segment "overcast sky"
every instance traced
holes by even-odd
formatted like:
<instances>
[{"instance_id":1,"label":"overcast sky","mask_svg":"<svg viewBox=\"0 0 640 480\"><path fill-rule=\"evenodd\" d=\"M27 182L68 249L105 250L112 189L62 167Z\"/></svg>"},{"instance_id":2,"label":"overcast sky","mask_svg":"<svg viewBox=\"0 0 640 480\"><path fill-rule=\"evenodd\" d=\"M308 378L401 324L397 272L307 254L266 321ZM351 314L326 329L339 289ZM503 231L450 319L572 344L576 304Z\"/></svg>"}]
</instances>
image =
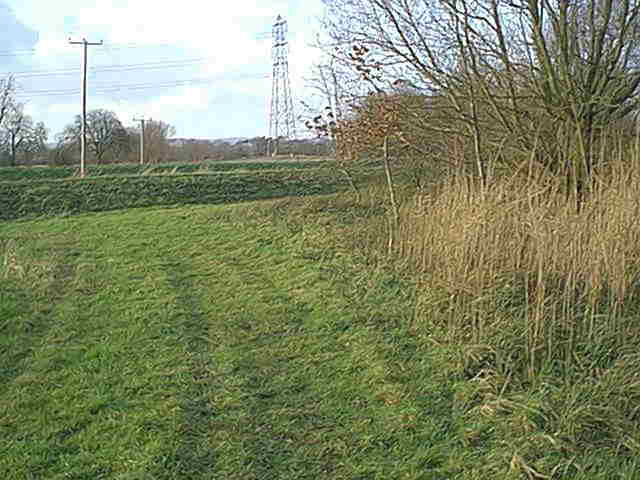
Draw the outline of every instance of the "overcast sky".
<instances>
[{"instance_id":1,"label":"overcast sky","mask_svg":"<svg viewBox=\"0 0 640 480\"><path fill-rule=\"evenodd\" d=\"M82 46L68 44L68 38L93 42L104 41L104 46L89 47L89 86L88 109L103 108L115 111L125 126L133 126L133 116L145 116L175 125L178 137L209 138L268 135L267 115L271 85L271 39L260 34L269 33L278 13L289 21L290 59L290 76L297 109L304 92L304 79L317 54L309 45L313 40L322 8L321 0L182 0L178 3L159 0L57 0L0 0L0 77L14 73L19 86L19 100L26 103L27 112L37 121L43 121L50 131L49 141L80 113L80 71Z\"/></svg>"}]
</instances>

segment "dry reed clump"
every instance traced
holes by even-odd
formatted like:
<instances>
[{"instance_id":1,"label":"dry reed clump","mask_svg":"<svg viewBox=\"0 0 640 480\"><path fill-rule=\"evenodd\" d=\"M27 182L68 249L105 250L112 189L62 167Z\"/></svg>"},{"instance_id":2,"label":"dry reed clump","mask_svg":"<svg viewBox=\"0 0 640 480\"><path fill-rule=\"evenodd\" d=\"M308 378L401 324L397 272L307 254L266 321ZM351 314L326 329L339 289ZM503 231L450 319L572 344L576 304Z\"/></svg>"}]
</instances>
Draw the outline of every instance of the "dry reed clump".
<instances>
[{"instance_id":1,"label":"dry reed clump","mask_svg":"<svg viewBox=\"0 0 640 480\"><path fill-rule=\"evenodd\" d=\"M640 349L640 323L637 319L640 282L640 168L618 161L599 172L599 181L579 214L568 200L560 179L542 175L497 179L485 193L464 177L450 177L427 195L418 196L402 209L396 247L400 256L420 273L419 300L413 327L428 331L434 338L460 347L459 366L478 387L467 407L491 411L490 405L508 393L556 382L560 386L555 394L547 394L543 403L551 410L542 416L554 424L555 431L577 442L597 443L595 439L615 439L615 448L640 453L640 376L638 356Z\"/></svg>"}]
</instances>

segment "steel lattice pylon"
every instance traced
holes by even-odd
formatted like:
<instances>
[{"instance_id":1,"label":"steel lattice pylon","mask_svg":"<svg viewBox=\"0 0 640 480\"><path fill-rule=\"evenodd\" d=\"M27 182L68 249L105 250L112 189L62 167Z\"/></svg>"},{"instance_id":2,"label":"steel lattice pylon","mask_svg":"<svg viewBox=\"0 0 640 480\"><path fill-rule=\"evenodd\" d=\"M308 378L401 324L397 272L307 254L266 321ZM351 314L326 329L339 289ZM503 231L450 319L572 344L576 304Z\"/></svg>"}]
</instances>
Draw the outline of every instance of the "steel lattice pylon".
<instances>
[{"instance_id":1,"label":"steel lattice pylon","mask_svg":"<svg viewBox=\"0 0 640 480\"><path fill-rule=\"evenodd\" d=\"M287 22L279 14L273 26L273 38L272 57L273 61L272 90L269 117L269 137L276 141L280 138L295 139L295 121L292 96L289 75L287 29Z\"/></svg>"}]
</instances>

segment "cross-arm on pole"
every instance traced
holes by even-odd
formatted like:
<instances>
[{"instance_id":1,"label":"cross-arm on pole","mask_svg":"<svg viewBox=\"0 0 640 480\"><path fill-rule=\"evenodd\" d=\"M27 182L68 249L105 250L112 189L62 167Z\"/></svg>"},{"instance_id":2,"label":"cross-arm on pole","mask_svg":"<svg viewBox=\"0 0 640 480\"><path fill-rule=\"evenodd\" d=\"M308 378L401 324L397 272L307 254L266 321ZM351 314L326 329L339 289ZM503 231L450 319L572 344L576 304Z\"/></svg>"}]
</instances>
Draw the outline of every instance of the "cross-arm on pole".
<instances>
[{"instance_id":1,"label":"cross-arm on pole","mask_svg":"<svg viewBox=\"0 0 640 480\"><path fill-rule=\"evenodd\" d=\"M96 43L92 43L83 38L82 41L73 41L69 38L69 43L73 45L83 45L83 55L81 81L82 103L81 132L81 152L80 175L84 179L85 173L86 141L86 117L87 83L87 46L98 46L103 45L103 41Z\"/></svg>"}]
</instances>

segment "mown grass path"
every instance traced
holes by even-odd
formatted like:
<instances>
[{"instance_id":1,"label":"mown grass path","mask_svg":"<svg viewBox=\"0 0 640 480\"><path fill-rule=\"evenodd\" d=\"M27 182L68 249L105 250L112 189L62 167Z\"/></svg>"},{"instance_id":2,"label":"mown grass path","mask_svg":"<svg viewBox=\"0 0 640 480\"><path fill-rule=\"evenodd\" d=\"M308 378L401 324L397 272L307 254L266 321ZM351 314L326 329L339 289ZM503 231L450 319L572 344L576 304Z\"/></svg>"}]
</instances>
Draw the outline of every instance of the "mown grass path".
<instances>
[{"instance_id":1,"label":"mown grass path","mask_svg":"<svg viewBox=\"0 0 640 480\"><path fill-rule=\"evenodd\" d=\"M456 478L458 465L449 386L433 370L428 352L407 331L411 296L399 279L389 273L369 271L334 251L319 257L306 250L304 238L324 233L313 223L295 232L249 211L250 207L220 206L161 210L149 209L0 225L0 315L0 473L4 478L225 479L427 479Z\"/></svg>"}]
</instances>

